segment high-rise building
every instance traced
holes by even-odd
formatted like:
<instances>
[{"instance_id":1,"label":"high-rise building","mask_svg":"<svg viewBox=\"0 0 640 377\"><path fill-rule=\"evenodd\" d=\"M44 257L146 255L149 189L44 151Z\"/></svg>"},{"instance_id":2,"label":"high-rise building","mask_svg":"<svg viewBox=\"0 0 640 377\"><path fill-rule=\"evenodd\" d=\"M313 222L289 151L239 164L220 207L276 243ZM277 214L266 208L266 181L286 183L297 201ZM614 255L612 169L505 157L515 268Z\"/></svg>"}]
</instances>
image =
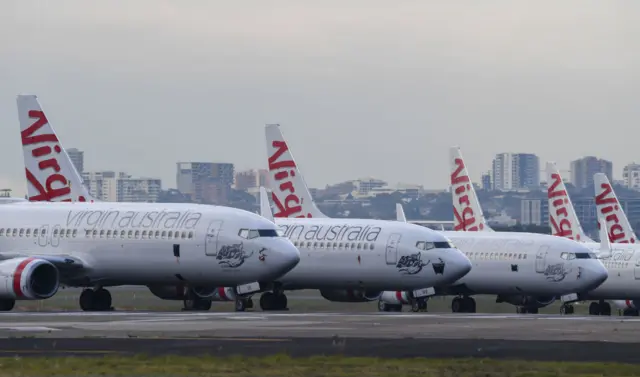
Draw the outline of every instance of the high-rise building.
<instances>
[{"instance_id":1,"label":"high-rise building","mask_svg":"<svg viewBox=\"0 0 640 377\"><path fill-rule=\"evenodd\" d=\"M624 186L630 189L635 190L640 190L640 164L633 163L626 165L623 169L623 181Z\"/></svg>"},{"instance_id":2,"label":"high-rise building","mask_svg":"<svg viewBox=\"0 0 640 377\"><path fill-rule=\"evenodd\" d=\"M604 173L611 182L612 180L612 162L592 156L588 156L571 162L571 182L576 188L581 189L592 187L594 183L593 176L597 173Z\"/></svg>"},{"instance_id":3,"label":"high-rise building","mask_svg":"<svg viewBox=\"0 0 640 377\"><path fill-rule=\"evenodd\" d=\"M84 152L79 150L75 148L68 148L70 149L66 149L67 154L69 157L78 173L81 174L84 172Z\"/></svg>"},{"instance_id":4,"label":"high-rise building","mask_svg":"<svg viewBox=\"0 0 640 377\"><path fill-rule=\"evenodd\" d=\"M525 189L537 189L540 185L540 172L539 159L535 154L521 153L500 153L495 156L492 166L493 180L493 187L495 190L506 191Z\"/></svg>"},{"instance_id":5,"label":"high-rise building","mask_svg":"<svg viewBox=\"0 0 640 377\"><path fill-rule=\"evenodd\" d=\"M177 183L177 189L182 193L190 196L192 201L199 203L206 203L223 204L227 203L231 188L234 183L234 165L230 163L190 162L178 162L176 179Z\"/></svg>"},{"instance_id":6,"label":"high-rise building","mask_svg":"<svg viewBox=\"0 0 640 377\"><path fill-rule=\"evenodd\" d=\"M259 187L260 182L259 181L259 173L254 169L238 172L235 175L235 190L241 190L245 191L254 188Z\"/></svg>"},{"instance_id":7,"label":"high-rise building","mask_svg":"<svg viewBox=\"0 0 640 377\"><path fill-rule=\"evenodd\" d=\"M260 169L258 170L259 180L259 186L266 187L264 188L270 187L269 184L270 175L268 170L266 169Z\"/></svg>"},{"instance_id":8,"label":"high-rise building","mask_svg":"<svg viewBox=\"0 0 640 377\"><path fill-rule=\"evenodd\" d=\"M484 190L492 190L492 187L491 172L489 171L482 175L481 180L481 188Z\"/></svg>"},{"instance_id":9,"label":"high-rise building","mask_svg":"<svg viewBox=\"0 0 640 377\"><path fill-rule=\"evenodd\" d=\"M162 188L161 180L156 178L133 177L125 172L102 171L100 172L84 172L82 176L85 185L88 189L89 193L95 198L102 201L121 202L156 202Z\"/></svg>"}]
</instances>

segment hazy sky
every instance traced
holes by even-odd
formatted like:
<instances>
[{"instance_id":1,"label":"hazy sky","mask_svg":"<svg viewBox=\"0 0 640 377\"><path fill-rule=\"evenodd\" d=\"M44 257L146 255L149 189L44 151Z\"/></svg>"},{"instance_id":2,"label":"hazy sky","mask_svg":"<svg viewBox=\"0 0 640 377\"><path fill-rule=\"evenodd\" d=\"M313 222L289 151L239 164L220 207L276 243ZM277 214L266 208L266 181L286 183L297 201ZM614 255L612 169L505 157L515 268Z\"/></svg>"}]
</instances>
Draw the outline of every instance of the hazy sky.
<instances>
[{"instance_id":1,"label":"hazy sky","mask_svg":"<svg viewBox=\"0 0 640 377\"><path fill-rule=\"evenodd\" d=\"M76 147L85 151L85 170L123 170L135 175L160 176L165 187L175 187L175 161L232 161L238 169L266 167L264 123L280 123L309 184L313 187L368 175L394 182L413 182L436 188L448 186L448 147L460 145L474 180L488 169L496 152L533 152L541 156L541 166L550 159L566 170L571 159L590 154L614 160L614 178L620 177L623 164L640 159L640 3L636 0L490 1L417 1L333 0L313 1L113 0L107 1L61 0L52 1L8 0L0 2L0 124L6 131L0 141L0 158L4 162L0 184L22 194L26 191L15 101L16 93L36 93L66 148Z\"/></svg>"}]
</instances>

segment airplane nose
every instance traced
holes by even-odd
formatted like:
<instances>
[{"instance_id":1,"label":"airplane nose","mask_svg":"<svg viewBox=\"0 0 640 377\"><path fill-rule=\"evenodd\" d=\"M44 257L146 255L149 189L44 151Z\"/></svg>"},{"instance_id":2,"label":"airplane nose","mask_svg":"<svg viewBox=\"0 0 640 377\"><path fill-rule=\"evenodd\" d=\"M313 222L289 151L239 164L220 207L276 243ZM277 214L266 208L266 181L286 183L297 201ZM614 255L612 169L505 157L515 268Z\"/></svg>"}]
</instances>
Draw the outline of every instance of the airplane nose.
<instances>
[{"instance_id":1,"label":"airplane nose","mask_svg":"<svg viewBox=\"0 0 640 377\"><path fill-rule=\"evenodd\" d=\"M457 254L454 260L455 271L452 272L455 276L454 281L459 279L463 277L470 272L472 268L472 264L470 260L461 251L457 249L453 249L453 252Z\"/></svg>"},{"instance_id":2,"label":"airplane nose","mask_svg":"<svg viewBox=\"0 0 640 377\"><path fill-rule=\"evenodd\" d=\"M596 288L606 281L608 277L608 271L600 261L596 261L598 262L588 266L583 267L583 272L584 271L582 275L588 286L586 290L592 290Z\"/></svg>"},{"instance_id":3,"label":"airplane nose","mask_svg":"<svg viewBox=\"0 0 640 377\"><path fill-rule=\"evenodd\" d=\"M295 247L291 241L285 238L279 238L277 239L273 239L268 245L264 245L268 251L265 256L261 261L267 264L272 271L269 271L274 275L273 279L276 279L284 275L293 269L300 261L300 251Z\"/></svg>"}]
</instances>

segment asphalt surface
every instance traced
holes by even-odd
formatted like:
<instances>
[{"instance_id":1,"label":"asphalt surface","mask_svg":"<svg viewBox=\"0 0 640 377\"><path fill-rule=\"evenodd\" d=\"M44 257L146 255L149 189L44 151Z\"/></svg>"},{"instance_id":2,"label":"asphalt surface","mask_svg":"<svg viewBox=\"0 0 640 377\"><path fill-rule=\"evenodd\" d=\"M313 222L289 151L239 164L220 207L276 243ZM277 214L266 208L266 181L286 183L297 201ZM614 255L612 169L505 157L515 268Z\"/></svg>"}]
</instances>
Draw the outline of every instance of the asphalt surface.
<instances>
[{"instance_id":1,"label":"asphalt surface","mask_svg":"<svg viewBox=\"0 0 640 377\"><path fill-rule=\"evenodd\" d=\"M0 356L71 356L145 353L155 355L173 354L194 355L229 355L262 356L285 352L293 356L306 356L339 354L353 356L394 357L472 357L517 358L531 360L626 362L639 363L640 345L640 318L559 316L555 315L509 315L398 313L320 313L316 314L179 312L169 313L135 312L93 313L0 313Z\"/></svg>"}]
</instances>

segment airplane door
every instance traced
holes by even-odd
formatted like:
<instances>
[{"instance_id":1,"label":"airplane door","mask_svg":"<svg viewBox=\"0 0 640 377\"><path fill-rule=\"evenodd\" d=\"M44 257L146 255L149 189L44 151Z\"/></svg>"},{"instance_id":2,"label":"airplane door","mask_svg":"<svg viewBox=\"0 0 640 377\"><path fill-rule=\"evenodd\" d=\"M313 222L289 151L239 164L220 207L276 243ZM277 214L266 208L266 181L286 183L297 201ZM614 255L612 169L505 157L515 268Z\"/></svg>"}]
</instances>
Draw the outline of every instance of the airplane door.
<instances>
[{"instance_id":1,"label":"airplane door","mask_svg":"<svg viewBox=\"0 0 640 377\"><path fill-rule=\"evenodd\" d=\"M634 268L634 279L636 280L640 280L640 258L636 260Z\"/></svg>"},{"instance_id":2,"label":"airplane door","mask_svg":"<svg viewBox=\"0 0 640 377\"><path fill-rule=\"evenodd\" d=\"M548 252L549 247L547 246L541 246L539 250L536 255L535 267L535 271L538 273L544 273L546 269L546 256Z\"/></svg>"},{"instance_id":3,"label":"airplane door","mask_svg":"<svg viewBox=\"0 0 640 377\"><path fill-rule=\"evenodd\" d=\"M218 239L221 229L223 221L219 220L213 220L210 224L207 230L205 237L205 254L211 256L216 256L218 249Z\"/></svg>"},{"instance_id":4,"label":"airplane door","mask_svg":"<svg viewBox=\"0 0 640 377\"><path fill-rule=\"evenodd\" d=\"M397 263L398 255L398 245L402 234L395 233L390 235L386 247L386 263L389 265L394 265Z\"/></svg>"},{"instance_id":5,"label":"airplane door","mask_svg":"<svg viewBox=\"0 0 640 377\"><path fill-rule=\"evenodd\" d=\"M47 245L47 235L49 227L48 225L45 225L40 228L38 236L38 245L42 247L48 246Z\"/></svg>"}]
</instances>

